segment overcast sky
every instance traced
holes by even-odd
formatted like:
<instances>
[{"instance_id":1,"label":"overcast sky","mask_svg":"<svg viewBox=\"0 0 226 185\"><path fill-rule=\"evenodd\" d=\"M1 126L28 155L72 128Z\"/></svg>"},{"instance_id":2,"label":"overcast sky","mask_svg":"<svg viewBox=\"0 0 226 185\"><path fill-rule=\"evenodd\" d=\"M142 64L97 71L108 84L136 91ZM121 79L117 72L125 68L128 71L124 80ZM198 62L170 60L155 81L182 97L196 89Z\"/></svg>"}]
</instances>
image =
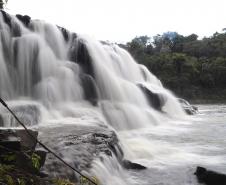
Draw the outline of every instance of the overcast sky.
<instances>
[{"instance_id":1,"label":"overcast sky","mask_svg":"<svg viewBox=\"0 0 226 185\"><path fill-rule=\"evenodd\" d=\"M108 40L114 42L125 42L129 41L136 36L146 35L151 36L169 31L175 31L186 36L192 33L197 33L200 37L213 35L212 34L217 31L219 32L226 27L226 0L9 0L7 7L9 12L13 14L26 14L30 16L34 19L41 19L64 27L75 32L91 35L100 40Z\"/></svg>"}]
</instances>

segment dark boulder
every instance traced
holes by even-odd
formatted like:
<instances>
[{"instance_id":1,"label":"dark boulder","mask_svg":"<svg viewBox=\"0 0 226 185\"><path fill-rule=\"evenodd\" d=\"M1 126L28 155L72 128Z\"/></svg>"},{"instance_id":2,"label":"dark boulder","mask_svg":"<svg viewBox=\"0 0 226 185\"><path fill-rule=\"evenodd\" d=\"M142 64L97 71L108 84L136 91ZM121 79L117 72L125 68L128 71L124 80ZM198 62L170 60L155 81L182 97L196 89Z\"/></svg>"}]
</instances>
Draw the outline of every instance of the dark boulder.
<instances>
[{"instance_id":1,"label":"dark boulder","mask_svg":"<svg viewBox=\"0 0 226 185\"><path fill-rule=\"evenodd\" d=\"M4 127L4 121L1 114L0 115L0 127Z\"/></svg>"},{"instance_id":2,"label":"dark boulder","mask_svg":"<svg viewBox=\"0 0 226 185\"><path fill-rule=\"evenodd\" d=\"M146 168L146 167L137 163L134 163L128 160L123 160L122 162L122 166L126 169L143 170L148 168Z\"/></svg>"},{"instance_id":3,"label":"dark boulder","mask_svg":"<svg viewBox=\"0 0 226 185\"><path fill-rule=\"evenodd\" d=\"M28 15L22 15L18 14L16 15L17 19L19 19L27 28L29 26L31 19Z\"/></svg>"},{"instance_id":4,"label":"dark boulder","mask_svg":"<svg viewBox=\"0 0 226 185\"><path fill-rule=\"evenodd\" d=\"M34 150L36 146L37 143L35 139L37 139L38 135L38 132L37 131L29 130L29 132L34 138L33 140L29 134L28 136L28 132L27 134L26 130L22 129L17 129L16 132L16 136L20 138L21 142L21 145L24 150Z\"/></svg>"},{"instance_id":5,"label":"dark boulder","mask_svg":"<svg viewBox=\"0 0 226 185\"><path fill-rule=\"evenodd\" d=\"M10 15L5 12L6 11L0 10L0 12L1 12L5 23L10 27L11 27L11 19Z\"/></svg>"},{"instance_id":6,"label":"dark boulder","mask_svg":"<svg viewBox=\"0 0 226 185\"><path fill-rule=\"evenodd\" d=\"M75 62L79 64L82 69L84 73L91 75L93 78L94 76L94 71L92 63L92 60L90 56L87 48L83 40L76 38L78 37L74 37L74 38L71 45L70 52L70 60Z\"/></svg>"},{"instance_id":7,"label":"dark boulder","mask_svg":"<svg viewBox=\"0 0 226 185\"><path fill-rule=\"evenodd\" d=\"M11 150L20 151L21 147L21 139L18 137L17 136L15 130L7 129L1 129L0 132L0 153L7 152L7 150Z\"/></svg>"},{"instance_id":8,"label":"dark boulder","mask_svg":"<svg viewBox=\"0 0 226 185\"><path fill-rule=\"evenodd\" d=\"M62 27L58 26L57 27L61 32L63 36L65 41L68 42L69 40L69 31Z\"/></svg>"},{"instance_id":9,"label":"dark boulder","mask_svg":"<svg viewBox=\"0 0 226 185\"><path fill-rule=\"evenodd\" d=\"M163 94L153 92L142 84L138 84L138 88L139 86L140 88L147 98L150 105L155 109L159 111L162 111L162 107L163 107L165 103L165 99Z\"/></svg>"},{"instance_id":10,"label":"dark boulder","mask_svg":"<svg viewBox=\"0 0 226 185\"><path fill-rule=\"evenodd\" d=\"M13 20L9 14L2 10L0 10L0 11L2 14L4 22L8 25L11 31L13 37L20 37L21 35L21 29L19 25L14 21ZM29 16L22 16L25 22L27 22L29 18Z\"/></svg>"},{"instance_id":11,"label":"dark boulder","mask_svg":"<svg viewBox=\"0 0 226 185\"><path fill-rule=\"evenodd\" d=\"M96 106L98 102L98 89L95 81L92 76L84 74L81 74L80 76L82 84L83 89L84 91L85 99L89 101L92 105Z\"/></svg>"},{"instance_id":12,"label":"dark boulder","mask_svg":"<svg viewBox=\"0 0 226 185\"><path fill-rule=\"evenodd\" d=\"M217 173L219 172L210 171L205 168L198 166L195 173L194 173L197 177L199 183L203 183L207 185L226 185L226 176L225 174Z\"/></svg>"},{"instance_id":13,"label":"dark boulder","mask_svg":"<svg viewBox=\"0 0 226 185\"><path fill-rule=\"evenodd\" d=\"M1 154L5 152L6 151L12 151L10 150L16 151L20 151L21 148L20 141L15 138L11 138L11 140L1 140L0 143L0 152Z\"/></svg>"},{"instance_id":14,"label":"dark boulder","mask_svg":"<svg viewBox=\"0 0 226 185\"><path fill-rule=\"evenodd\" d=\"M36 146L37 143L36 140L32 139L24 129L0 129L0 145L1 145L7 148L15 150L34 150ZM36 139L37 139L38 133L37 131L29 130L29 133Z\"/></svg>"}]
</instances>

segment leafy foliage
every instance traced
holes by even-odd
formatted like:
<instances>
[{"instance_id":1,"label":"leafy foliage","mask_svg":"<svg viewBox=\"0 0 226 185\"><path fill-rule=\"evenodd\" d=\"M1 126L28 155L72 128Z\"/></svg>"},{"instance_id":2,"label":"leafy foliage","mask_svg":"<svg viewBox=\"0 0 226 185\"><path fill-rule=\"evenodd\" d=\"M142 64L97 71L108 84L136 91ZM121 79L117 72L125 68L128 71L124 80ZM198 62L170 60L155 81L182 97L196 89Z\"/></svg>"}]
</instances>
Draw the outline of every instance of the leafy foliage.
<instances>
[{"instance_id":1,"label":"leafy foliage","mask_svg":"<svg viewBox=\"0 0 226 185\"><path fill-rule=\"evenodd\" d=\"M33 153L31 157L32 164L35 169L39 170L40 168L40 160L41 160L40 156L34 153Z\"/></svg>"},{"instance_id":2,"label":"leafy foliage","mask_svg":"<svg viewBox=\"0 0 226 185\"><path fill-rule=\"evenodd\" d=\"M153 37L143 36L134 38L132 41L123 46L125 48L132 54L139 63L144 65L160 79L166 87L172 90L180 96L187 98L193 98L197 95L198 91L206 91L214 89L224 89L226 82L226 33L214 33L211 37L198 40L198 35L194 34L186 36L181 35L176 32L166 32L161 35L157 35Z\"/></svg>"},{"instance_id":3,"label":"leafy foliage","mask_svg":"<svg viewBox=\"0 0 226 185\"><path fill-rule=\"evenodd\" d=\"M75 184L70 182L69 180L59 178L54 180L53 179L53 183L56 185L75 185Z\"/></svg>"}]
</instances>

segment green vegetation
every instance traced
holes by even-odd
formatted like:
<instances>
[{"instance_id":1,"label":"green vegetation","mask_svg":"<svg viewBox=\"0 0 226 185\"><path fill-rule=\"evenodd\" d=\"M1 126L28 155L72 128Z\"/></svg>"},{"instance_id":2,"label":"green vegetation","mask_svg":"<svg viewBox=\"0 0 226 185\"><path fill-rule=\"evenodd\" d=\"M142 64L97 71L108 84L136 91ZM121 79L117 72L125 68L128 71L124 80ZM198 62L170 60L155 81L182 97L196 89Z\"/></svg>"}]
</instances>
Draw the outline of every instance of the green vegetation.
<instances>
[{"instance_id":1,"label":"green vegetation","mask_svg":"<svg viewBox=\"0 0 226 185\"><path fill-rule=\"evenodd\" d=\"M125 45L120 45L128 50L139 63L143 64L162 81L163 85L170 89L181 97L192 100L202 99L210 101L219 101L226 100L226 37L226 33L214 33L211 37L198 40L198 37L195 33L188 36L184 36L174 32L169 32L152 37L144 36L137 37Z\"/></svg>"},{"instance_id":2,"label":"green vegetation","mask_svg":"<svg viewBox=\"0 0 226 185\"><path fill-rule=\"evenodd\" d=\"M53 182L54 185L76 185L74 183L70 182L71 181L64 179L62 179L58 178L60 179L54 179Z\"/></svg>"},{"instance_id":3,"label":"green vegetation","mask_svg":"<svg viewBox=\"0 0 226 185\"><path fill-rule=\"evenodd\" d=\"M41 160L40 156L34 153L33 153L31 157L32 164L35 169L39 170L41 166L40 164L40 160Z\"/></svg>"},{"instance_id":4,"label":"green vegetation","mask_svg":"<svg viewBox=\"0 0 226 185\"><path fill-rule=\"evenodd\" d=\"M12 149L9 153L6 148L3 148L0 144L0 149L4 149L5 150L0 150L0 184L15 185L75 185L75 184L66 179L56 178L44 178L40 177L40 169L41 165L40 163L41 157L34 153L30 153L29 150L27 154L21 151L12 151Z\"/></svg>"}]
</instances>

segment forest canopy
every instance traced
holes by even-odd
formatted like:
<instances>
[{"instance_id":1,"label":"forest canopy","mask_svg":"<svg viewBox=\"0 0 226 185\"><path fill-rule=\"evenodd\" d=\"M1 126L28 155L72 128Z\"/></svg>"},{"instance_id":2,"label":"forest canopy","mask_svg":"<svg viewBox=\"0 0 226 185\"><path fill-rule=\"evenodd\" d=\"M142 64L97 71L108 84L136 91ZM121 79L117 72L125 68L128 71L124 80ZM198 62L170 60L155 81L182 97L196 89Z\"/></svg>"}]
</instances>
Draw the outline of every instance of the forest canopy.
<instances>
[{"instance_id":1,"label":"forest canopy","mask_svg":"<svg viewBox=\"0 0 226 185\"><path fill-rule=\"evenodd\" d=\"M207 98L215 98L213 94L218 94L211 92L219 91L223 94L226 88L226 37L225 28L223 33L216 32L212 36L204 38L200 40L198 39L198 35L194 34L184 36L175 32L168 32L152 37L144 36L140 36L133 39L125 45L120 45L129 51L138 62L138 63L143 64L162 81L165 86L175 92L179 96L190 99L196 99L200 97ZM216 98L226 98L222 95L219 95L221 96Z\"/></svg>"}]
</instances>

